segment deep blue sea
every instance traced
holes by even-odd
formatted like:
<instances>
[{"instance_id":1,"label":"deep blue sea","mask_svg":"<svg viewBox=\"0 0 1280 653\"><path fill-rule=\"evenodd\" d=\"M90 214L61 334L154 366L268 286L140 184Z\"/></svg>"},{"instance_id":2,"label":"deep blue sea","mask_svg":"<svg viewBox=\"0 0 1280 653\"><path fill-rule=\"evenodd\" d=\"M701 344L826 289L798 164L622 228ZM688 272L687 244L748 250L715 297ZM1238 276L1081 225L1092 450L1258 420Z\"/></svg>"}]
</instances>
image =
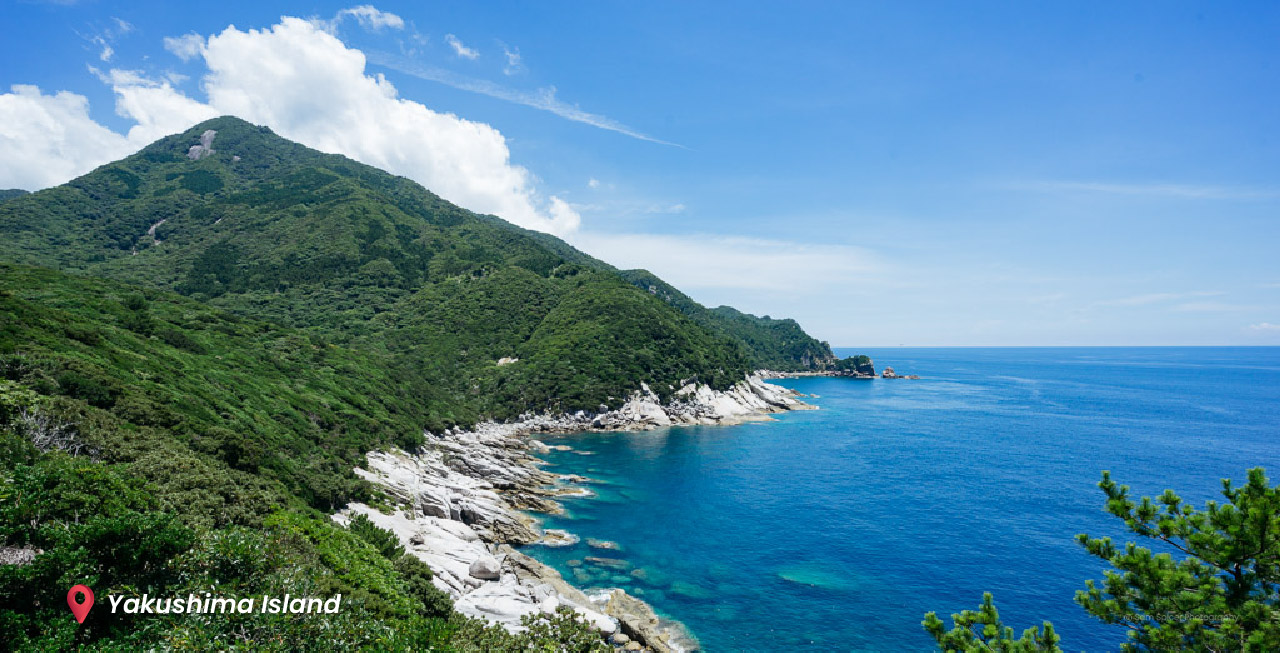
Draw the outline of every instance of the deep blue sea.
<instances>
[{"instance_id":1,"label":"deep blue sea","mask_svg":"<svg viewBox=\"0 0 1280 653\"><path fill-rule=\"evenodd\" d=\"M931 641L919 625L926 611L943 615L979 605L983 591L992 591L1006 623L1020 630L1047 618L1056 625L1066 651L1115 650L1125 632L1094 620L1072 601L1087 579L1101 579L1105 563L1087 556L1074 540L1076 533L1125 537L1123 524L1105 514L1097 482L1103 469L1141 495L1171 488L1198 503L1217 497L1223 477L1242 480L1249 467L1264 466L1280 481L1280 348L895 348L838 352L870 354L878 367L922 375L921 381L805 378L779 382L809 395L820 410L791 412L772 422L729 427L682 427L635 433L586 433L547 439L575 449L549 454L550 470L599 478L595 497L568 499L568 514L547 519L545 526L579 533L584 542L568 548L528 547L528 551L586 587L626 587L692 630L707 651L930 651ZM586 564L570 566L589 555L625 559L638 573ZM617 542L621 552L590 550L586 537Z\"/></svg>"}]
</instances>

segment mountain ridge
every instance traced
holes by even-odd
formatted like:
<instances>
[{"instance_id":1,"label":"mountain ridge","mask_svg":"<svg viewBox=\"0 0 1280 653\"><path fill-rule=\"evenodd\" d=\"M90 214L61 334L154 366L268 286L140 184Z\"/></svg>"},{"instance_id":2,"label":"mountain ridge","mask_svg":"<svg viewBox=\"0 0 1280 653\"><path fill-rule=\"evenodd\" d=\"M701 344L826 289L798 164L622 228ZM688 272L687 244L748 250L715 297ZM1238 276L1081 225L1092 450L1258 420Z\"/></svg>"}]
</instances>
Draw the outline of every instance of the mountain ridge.
<instances>
[{"instance_id":1,"label":"mountain ridge","mask_svg":"<svg viewBox=\"0 0 1280 653\"><path fill-rule=\"evenodd\" d=\"M690 378L723 389L755 368L820 369L834 361L828 346L807 336L797 325L703 307L645 270L620 271L554 237L459 208L413 182L341 156L318 152L234 117L220 117L159 140L136 153L65 184L0 204L0 258L174 291L222 309L380 351L392 349L402 363L433 371L435 382L449 390L442 403L466 406L438 412L439 424L468 423L484 417L508 418L527 410L577 410L617 404L642 381L664 394ZM495 361L510 358L522 363L498 368ZM482 324L470 319L472 311L488 316Z\"/></svg>"},{"instance_id":2,"label":"mountain ridge","mask_svg":"<svg viewBox=\"0 0 1280 653\"><path fill-rule=\"evenodd\" d=\"M761 362L818 366L826 344L811 339L794 323L705 308L646 271L619 271L555 238L457 208L413 182L339 156L316 152L235 118L219 118L162 140L64 185L0 201L0 467L5 468L0 500L0 555L32 563L0 566L0 638L17 649L225 647L323 640L326 650L558 650L571 640L609 651L594 628L566 612L530 617L543 624L519 635L460 615L425 563L367 519L335 523L332 511L357 502L382 514L406 506L355 473L370 452L396 448L440 455L442 465L464 465L437 435L491 419L566 415L585 425L645 388L644 406L665 400L695 381L698 394L736 387ZM344 595L338 615L219 620L163 614L139 620L98 610L80 625L58 607L71 577L102 594L179 595L216 588L236 595ZM513 509L546 506L512 498ZM493 478L468 481L498 488Z\"/></svg>"}]
</instances>

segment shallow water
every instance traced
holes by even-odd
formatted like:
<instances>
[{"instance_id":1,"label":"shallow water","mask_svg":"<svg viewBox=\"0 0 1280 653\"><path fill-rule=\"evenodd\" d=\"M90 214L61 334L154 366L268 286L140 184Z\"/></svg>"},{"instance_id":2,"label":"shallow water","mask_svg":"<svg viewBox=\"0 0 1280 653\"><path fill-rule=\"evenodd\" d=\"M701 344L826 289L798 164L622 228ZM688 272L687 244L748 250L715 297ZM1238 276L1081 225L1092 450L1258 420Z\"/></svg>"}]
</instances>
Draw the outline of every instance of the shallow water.
<instances>
[{"instance_id":1,"label":"shallow water","mask_svg":"<svg viewBox=\"0 0 1280 653\"><path fill-rule=\"evenodd\" d=\"M549 470L599 478L595 497L565 499L570 514L546 519L546 526L574 531L583 540L571 547L529 547L528 551L586 587L625 587L646 599L662 613L687 624L708 651L763 650L901 651L931 649L920 622L926 610L945 615L979 605L983 591L992 591L1005 622L1019 631L1044 619L1053 620L1067 650L1113 650L1125 632L1093 620L1071 600L1087 579L1100 577L1105 564L1086 555L1074 541L1075 533L1123 536L1123 525L1105 515L1097 482L1103 469L1144 495L1171 487L1198 503L1217 496L1221 478L1243 479L1246 468L1261 465L1280 476L1280 348L1110 348L980 349L871 349L876 365L926 377L918 381L805 378L780 382L816 398L821 410L787 413L774 422L728 427L683 427L635 433L591 433L553 438L591 456L551 452ZM616 542L622 550L590 549L587 537ZM624 562L591 563L587 556Z\"/></svg>"}]
</instances>

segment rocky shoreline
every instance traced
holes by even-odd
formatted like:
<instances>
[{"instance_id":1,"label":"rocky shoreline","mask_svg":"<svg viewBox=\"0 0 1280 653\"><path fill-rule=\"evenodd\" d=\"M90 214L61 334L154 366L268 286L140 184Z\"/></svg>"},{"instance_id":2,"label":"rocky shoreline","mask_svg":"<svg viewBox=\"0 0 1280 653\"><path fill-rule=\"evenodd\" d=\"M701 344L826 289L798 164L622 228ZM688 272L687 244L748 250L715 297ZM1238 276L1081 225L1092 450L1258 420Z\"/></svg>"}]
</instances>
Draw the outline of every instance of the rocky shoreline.
<instances>
[{"instance_id":1,"label":"rocky shoreline","mask_svg":"<svg viewBox=\"0 0 1280 653\"><path fill-rule=\"evenodd\" d=\"M397 450L368 453L367 468L355 472L378 487L395 505L387 509L354 502L332 517L342 523L357 514L365 514L376 524L397 534L406 551L420 558L435 571L434 583L453 597L457 611L517 630L525 614L552 613L561 605L572 608L621 650L665 652L698 650L698 643L681 624L661 619L648 604L618 588L587 594L565 581L558 572L514 548L537 542L552 545L576 541L576 535L561 531L543 531L531 513L555 514L563 510L556 497L589 494L584 477L551 474L541 469L536 454L550 452L550 447L528 436L594 430L641 430L674 425L731 424L770 419L769 413L812 408L788 389L765 382L763 373L754 374L723 392L692 383L678 389L666 403L644 383L618 410L554 415L524 415L514 423L483 422L472 429L428 433L427 442L416 454Z\"/></svg>"}]
</instances>

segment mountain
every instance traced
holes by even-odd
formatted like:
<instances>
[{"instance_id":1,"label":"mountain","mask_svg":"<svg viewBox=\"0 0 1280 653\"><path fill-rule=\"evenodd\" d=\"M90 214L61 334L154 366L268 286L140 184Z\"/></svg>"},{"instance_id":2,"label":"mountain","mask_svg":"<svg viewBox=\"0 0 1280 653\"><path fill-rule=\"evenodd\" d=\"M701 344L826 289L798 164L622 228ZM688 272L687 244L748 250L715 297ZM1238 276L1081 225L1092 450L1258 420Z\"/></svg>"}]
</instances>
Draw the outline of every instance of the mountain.
<instances>
[{"instance_id":1,"label":"mountain","mask_svg":"<svg viewBox=\"0 0 1280 653\"><path fill-rule=\"evenodd\" d=\"M281 643L317 642L316 650L564 650L568 641L610 651L587 626L564 615L520 635L462 617L432 581L432 570L367 520L337 526L327 515L352 500L385 507L392 499L354 474L368 451L392 446L413 449L432 431L535 410L568 411L618 405L643 382L664 396L691 379L725 389L759 366L793 369L830 365L831 351L791 321L752 317L725 307L708 310L646 271L619 271L555 238L458 208L410 181L346 159L308 149L236 118L219 117L59 187L0 199L0 470L0 640L15 650L162 649L291 648ZM237 595L344 595L340 614L216 619L167 615L136 619L97 609L79 626L61 608L69 578L106 592L182 597L217 587Z\"/></svg>"},{"instance_id":2,"label":"mountain","mask_svg":"<svg viewBox=\"0 0 1280 653\"><path fill-rule=\"evenodd\" d=\"M0 189L0 204L10 199L24 195L28 193L28 191L21 189Z\"/></svg>"},{"instance_id":3,"label":"mountain","mask_svg":"<svg viewBox=\"0 0 1280 653\"><path fill-rule=\"evenodd\" d=\"M298 329L330 342L359 346L423 377L436 391L427 426L467 424L483 417L509 418L527 410L576 410L618 405L643 380L662 395L692 379L723 389L754 368L806 369L823 367L832 360L829 347L807 336L794 322L756 318L726 308L707 310L645 271L621 272L555 238L456 207L413 182L336 155L320 153L238 119L224 116L154 143L138 153L58 187L12 199L0 205L0 260L44 266L176 292L237 314Z\"/></svg>"}]
</instances>

